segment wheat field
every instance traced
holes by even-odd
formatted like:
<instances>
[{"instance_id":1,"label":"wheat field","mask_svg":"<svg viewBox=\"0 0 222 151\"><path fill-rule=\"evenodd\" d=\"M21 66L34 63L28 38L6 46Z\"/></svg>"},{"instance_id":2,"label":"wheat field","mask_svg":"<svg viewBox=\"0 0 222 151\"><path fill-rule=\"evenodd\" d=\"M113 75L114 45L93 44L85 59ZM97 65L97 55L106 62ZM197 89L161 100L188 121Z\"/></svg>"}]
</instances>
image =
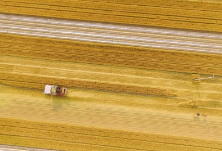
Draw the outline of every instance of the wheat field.
<instances>
[{"instance_id":1,"label":"wheat field","mask_svg":"<svg viewBox=\"0 0 222 151\"><path fill-rule=\"evenodd\" d=\"M218 54L202 53L117 45L35 37L0 33L0 127L0 144L12 145L60 150L111 151L153 150L164 151L180 150L185 151L219 151L222 147L221 119L222 100L222 77L222 56ZM118 24L123 24L153 27L214 32L222 32L222 3L217 0L154 0L129 0L125 1L119 0L46 0L0 0L0 12L12 14L58 18ZM46 96L42 92L46 83L60 85L68 88L68 96L60 97ZM214 74L215 78L195 82L193 78L206 78ZM197 117L198 112L201 116Z\"/></svg>"},{"instance_id":2,"label":"wheat field","mask_svg":"<svg viewBox=\"0 0 222 151\"><path fill-rule=\"evenodd\" d=\"M30 0L18 0L20 1L13 0L9 1L4 0L0 2L0 11L6 13L10 13L27 15L31 15L72 19L117 23L154 26L163 27L177 28L210 31L214 31L221 32L221 4L216 1L188 1L190 0L174 1L161 0L153 2L152 0L147 1L138 1L131 0L123 2L121 1L93 1L95 0L87 1L72 1L68 0L58 1L46 1L38 0L34 2Z\"/></svg>"}]
</instances>

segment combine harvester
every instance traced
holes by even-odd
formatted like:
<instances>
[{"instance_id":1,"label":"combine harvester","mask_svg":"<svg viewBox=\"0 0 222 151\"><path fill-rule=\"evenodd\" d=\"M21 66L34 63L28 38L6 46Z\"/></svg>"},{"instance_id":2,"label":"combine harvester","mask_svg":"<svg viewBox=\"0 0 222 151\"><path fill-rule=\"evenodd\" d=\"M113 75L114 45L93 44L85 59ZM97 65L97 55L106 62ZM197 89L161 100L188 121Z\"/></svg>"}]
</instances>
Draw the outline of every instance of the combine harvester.
<instances>
[{"instance_id":1,"label":"combine harvester","mask_svg":"<svg viewBox=\"0 0 222 151\"><path fill-rule=\"evenodd\" d=\"M61 87L54 85L46 85L45 87L44 94L53 95L55 95L62 96L66 94L68 90L66 89L68 88Z\"/></svg>"}]
</instances>

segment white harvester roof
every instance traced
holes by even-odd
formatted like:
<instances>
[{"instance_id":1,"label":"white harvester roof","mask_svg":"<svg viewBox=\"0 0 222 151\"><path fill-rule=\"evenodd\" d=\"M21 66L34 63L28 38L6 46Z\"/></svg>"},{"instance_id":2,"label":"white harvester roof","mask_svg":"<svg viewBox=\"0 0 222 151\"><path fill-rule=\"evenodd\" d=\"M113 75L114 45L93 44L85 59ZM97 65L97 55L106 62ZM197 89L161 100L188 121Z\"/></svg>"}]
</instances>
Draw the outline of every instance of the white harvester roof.
<instances>
[{"instance_id":1,"label":"white harvester roof","mask_svg":"<svg viewBox=\"0 0 222 151\"><path fill-rule=\"evenodd\" d=\"M51 94L51 85L46 85L45 88L44 93L47 94Z\"/></svg>"}]
</instances>

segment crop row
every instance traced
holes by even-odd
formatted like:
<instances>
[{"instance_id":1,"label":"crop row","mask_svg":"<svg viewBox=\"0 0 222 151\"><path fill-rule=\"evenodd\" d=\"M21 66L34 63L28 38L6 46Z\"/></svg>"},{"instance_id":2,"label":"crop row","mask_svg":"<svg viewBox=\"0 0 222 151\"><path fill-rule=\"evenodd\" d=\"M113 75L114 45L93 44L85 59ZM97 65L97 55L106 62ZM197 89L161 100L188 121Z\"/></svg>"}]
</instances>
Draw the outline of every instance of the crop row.
<instances>
[{"instance_id":1,"label":"crop row","mask_svg":"<svg viewBox=\"0 0 222 151\"><path fill-rule=\"evenodd\" d=\"M132 7L128 8L129 6L124 5L120 5L115 6L115 4L109 5L105 5L104 7L104 3L94 3L94 6L90 3L86 2L76 2L74 6L72 7L64 7L53 5L39 5L38 8L45 9L52 9L54 10L61 9L64 11L71 11L75 10L76 13L81 12L85 13L110 15L117 16L126 16L133 17L138 18L136 17L143 18L151 19L170 20L174 20L184 22L182 21L189 22L198 22L210 24L221 24L222 22L220 21L222 13L218 12L210 12L210 14L209 14L205 12L206 11L200 12L196 10L178 10L178 12L168 8L164 8L164 10L161 10L161 6L157 12L157 8L148 8L144 6L141 9L141 6L136 6L136 8ZM36 7L36 3L25 3L25 7L30 7L34 8ZM15 3L17 7L24 7L24 3ZM189 14L188 14L184 12L189 11ZM117 10L113 8L115 8L120 8ZM9 2L7 2L3 4L7 4ZM212 21L212 17L213 15L213 19Z\"/></svg>"},{"instance_id":2,"label":"crop row","mask_svg":"<svg viewBox=\"0 0 222 151\"><path fill-rule=\"evenodd\" d=\"M106 146L105 148L109 148L109 147L114 149L123 148L132 148L136 150L137 149L146 149L148 145L151 145L151 143L143 142L139 141L141 140L136 140L132 141L129 139L121 139L117 137L116 138L96 136L90 135L91 134L74 133L63 131L59 131L55 129L52 131L50 131L42 129L32 129L10 126L0 126L0 133L2 134L15 135L30 137L39 138L48 140L65 141L67 142L79 144L79 143L83 144L83 143L88 145L89 146L98 145L102 146ZM103 148L104 147L97 147L99 148Z\"/></svg>"},{"instance_id":3,"label":"crop row","mask_svg":"<svg viewBox=\"0 0 222 151\"><path fill-rule=\"evenodd\" d=\"M2 45L0 54L4 55L8 55L29 57L38 58L59 60L79 62L112 65L132 67L163 70L185 72L192 73L213 74L222 75L221 69L222 65L221 55L208 54L204 54L174 51L167 51L155 49L132 47L120 46L116 46L101 44L97 44L76 42L66 41L52 40L41 38L36 38L26 37L22 37L2 35L1 37L0 44ZM24 42L29 41L26 43Z\"/></svg>"},{"instance_id":4,"label":"crop row","mask_svg":"<svg viewBox=\"0 0 222 151\"><path fill-rule=\"evenodd\" d=\"M33 4L33 1L29 0L21 0L17 1L13 0L3 0L4 4L14 4L22 6L42 7L44 8L49 7L55 9L70 10L68 11L78 8L87 9L102 10L106 10L106 11L110 10L116 12L124 12L145 13L154 14L182 16L193 17L208 18L213 17L215 20L217 16L218 18L217 19L221 19L220 12L222 8L220 4L213 2L209 2L191 1L185 0L181 1L173 0L169 1L165 0L158 0L154 1L150 0L130 0L126 1L116 0L107 0L100 2L102 1L94 0L82 0L76 1L66 0L60 1L50 0L46 1L40 0L36 0Z\"/></svg>"},{"instance_id":5,"label":"crop row","mask_svg":"<svg viewBox=\"0 0 222 151\"><path fill-rule=\"evenodd\" d=\"M1 72L0 75L1 75L0 79L4 82L5 80L4 84L11 83L12 86L14 82L17 86L22 84L19 83L26 83L21 87L25 87L27 85L30 87L34 84L32 83L37 83L37 86L33 88L38 88L41 86L43 87L40 89L44 89L44 84L51 83L49 84L64 85L68 87L76 87L93 89L120 92L136 93L141 94L147 94L165 96L174 96L173 94L168 91L164 89L134 85L125 85L118 83L112 83L89 80L78 79L62 78L45 76L33 75L20 74L5 72ZM11 81L15 81L13 82L7 82L6 80ZM30 83L31 83L31 85L27 84Z\"/></svg>"},{"instance_id":6,"label":"crop row","mask_svg":"<svg viewBox=\"0 0 222 151\"><path fill-rule=\"evenodd\" d=\"M191 9L204 10L210 10L214 9L220 11L222 8L222 6L218 4L219 3L217 2L221 0L210 0L206 1L196 0L192 1L188 0L179 0L181 1L175 0L170 0L172 1L164 0L154 0L156 1L148 0L129 0L125 1L119 0L103 0L102 2L99 0L78 0L74 1L68 0L63 0L62 2L58 0L50 0L46 1L42 0L37 0L35 1L36 5L46 4L48 5L52 4L62 6L75 6L76 3L85 2L90 2L93 6L95 2L96 3L100 3L113 5L116 4L128 5L131 6L131 5L136 6L142 6L159 7L165 7L178 8L182 7L187 10L188 9L193 10ZM19 2L26 3L33 3L33 1L31 0L19 0ZM16 2L18 1L12 0L7 0L7 2Z\"/></svg>"},{"instance_id":7,"label":"crop row","mask_svg":"<svg viewBox=\"0 0 222 151\"><path fill-rule=\"evenodd\" d=\"M68 71L64 74L71 72L72 74L73 72L82 73L81 77L84 73L92 73L98 75L104 75L102 76L109 75L107 76L114 75L115 79L117 78L115 77L129 77L130 79L134 77L146 77L147 79L155 77L160 77L164 80L165 79L177 80L179 79L184 81L190 80L191 74L187 74L179 73L177 74L169 72L163 72L151 70L147 70L135 68L125 68L114 66L110 66L94 64L90 64L74 62L61 61L47 60L42 61L42 59L36 59L28 57L26 58L23 57L9 56L0 55L0 66L1 70L12 72L12 71L19 72L21 69L16 67L26 67L40 68L46 71L45 69L49 69L49 71L55 71L55 70L61 73L63 73L63 71ZM41 70L35 70L31 72L32 73L39 74L43 74ZM28 71L23 69L22 69L22 72L26 73L31 73ZM53 72L50 74L54 75ZM46 73L44 72L44 74L48 74ZM78 74L74 74L75 76Z\"/></svg>"},{"instance_id":8,"label":"crop row","mask_svg":"<svg viewBox=\"0 0 222 151\"><path fill-rule=\"evenodd\" d=\"M200 12L196 10L177 9L167 10L162 10L162 7L158 7L148 12L144 12L143 9L149 10L149 8L143 8L139 9L137 4L134 9L138 11L131 12L132 8L132 5L125 5L126 8L118 10L119 11L114 10L104 9L104 7L113 8L119 8L113 3L104 3L100 4L96 3L94 9L90 7L86 8L83 6L93 6L93 3L87 2L80 2L78 8L76 8L75 3L69 3L69 6L73 7L62 7L59 5L55 5L55 3L45 4L38 4L30 2L21 3L14 1L2 1L0 4L0 10L1 12L18 14L31 15L50 17L65 18L83 20L95 21L108 22L130 24L156 26L176 28L193 29L198 30L217 31L221 31L221 23L220 25L221 12L211 12L210 14L204 11ZM184 16L177 16L183 12L184 12L187 11ZM162 14L154 14L154 12L162 12ZM97 6L102 8L100 9L95 9ZM175 11L175 15L171 14ZM198 14L194 17L193 14Z\"/></svg>"},{"instance_id":9,"label":"crop row","mask_svg":"<svg viewBox=\"0 0 222 151\"><path fill-rule=\"evenodd\" d=\"M136 59L143 60L156 61L163 60L160 62L171 63L179 63L186 64L190 62L196 62L192 65L206 65L206 61L210 65L215 63L221 60L221 55L205 54L196 53L165 50L156 49L152 48L145 48L122 46L118 46L106 44L89 43L85 42L79 42L66 40L62 40L42 38L31 37L0 34L1 39L0 42L3 48L1 49L6 49L8 48L12 49L35 50L43 50L47 52L63 53L68 54L72 54L74 53L80 55L86 55L88 54L93 56L97 51L98 57L110 57L115 56L119 57L127 55L128 58L129 56L132 60ZM216 65L220 67L220 63Z\"/></svg>"},{"instance_id":10,"label":"crop row","mask_svg":"<svg viewBox=\"0 0 222 151\"><path fill-rule=\"evenodd\" d=\"M46 142L47 147L50 139L52 143L64 143L68 146L62 149L69 150L76 145L73 144L79 145L84 144L83 148L86 147L95 147L99 148L103 150L120 149L121 148L126 150L131 148L135 150L140 149L152 149L150 148L161 150L196 150L200 149L204 151L207 150L214 150L221 148L221 143L216 141L210 141L186 138L174 137L158 135L150 134L137 133L114 130L85 127L74 126L58 124L53 123L33 122L28 121L11 119L1 118L0 131L0 135L4 135L3 139L0 139L0 142L10 143L6 140L8 137L11 142L21 145L25 143L29 144L30 139L43 140ZM14 136L21 136L29 138L26 142L15 140L15 138L10 138L10 137ZM57 147L51 147L49 148L60 149L58 145L54 145ZM39 147L38 144L33 146ZM64 147L63 145L60 147Z\"/></svg>"},{"instance_id":11,"label":"crop row","mask_svg":"<svg viewBox=\"0 0 222 151\"><path fill-rule=\"evenodd\" d=\"M216 11L220 11L222 8L220 0L208 0L204 1L200 0L179 0L181 1L175 0L154 0L156 1L148 0L129 0L125 1L117 0L104 0L104 2L109 3L115 3L129 5L149 6L158 7L176 8L178 8L186 10L203 10L210 11L214 10ZM97 0L91 0L94 1L99 1ZM41 0L39 0L40 3ZM68 1L70 0L66 0Z\"/></svg>"},{"instance_id":12,"label":"crop row","mask_svg":"<svg viewBox=\"0 0 222 151\"><path fill-rule=\"evenodd\" d=\"M96 72L84 70L85 71L79 70L59 70L62 68L45 68L42 66L37 66L33 67L33 66L20 65L16 65L0 64L0 70L4 71L5 72L15 72L25 74L30 74L38 76L38 75L62 77L71 79L72 78L86 80L94 80L102 82L110 82L126 84L139 85L147 86L152 87L152 86L156 87L156 83L153 80L153 78L149 78L128 76L123 76L120 74L113 74L101 72ZM157 79L160 80L166 84L171 83L167 80ZM57 64L58 67L61 64ZM182 84L178 82L178 85Z\"/></svg>"},{"instance_id":13,"label":"crop row","mask_svg":"<svg viewBox=\"0 0 222 151\"><path fill-rule=\"evenodd\" d=\"M13 86L16 87L29 88L34 89L32 88L36 89L40 89L43 90L45 85L40 83L30 83L24 82L14 81L4 80L0 79L0 83L7 85Z\"/></svg>"},{"instance_id":14,"label":"crop row","mask_svg":"<svg viewBox=\"0 0 222 151\"><path fill-rule=\"evenodd\" d=\"M176 71L192 73L211 74L222 75L222 71L216 66L199 66L194 64L197 62L191 62L188 64L165 63L161 61L163 60L155 61L144 61L130 60L130 58L120 59L116 57L111 58L109 57L98 57L97 53L93 56L84 55L72 54L49 52L38 51L20 50L2 49L1 53L0 54L5 55L11 55L15 56L28 57L46 59L57 60L70 61L86 63L104 64L107 65L122 66L139 68L152 69L159 70ZM114 53L110 53L111 56ZM215 64L219 64L217 61Z\"/></svg>"}]
</instances>

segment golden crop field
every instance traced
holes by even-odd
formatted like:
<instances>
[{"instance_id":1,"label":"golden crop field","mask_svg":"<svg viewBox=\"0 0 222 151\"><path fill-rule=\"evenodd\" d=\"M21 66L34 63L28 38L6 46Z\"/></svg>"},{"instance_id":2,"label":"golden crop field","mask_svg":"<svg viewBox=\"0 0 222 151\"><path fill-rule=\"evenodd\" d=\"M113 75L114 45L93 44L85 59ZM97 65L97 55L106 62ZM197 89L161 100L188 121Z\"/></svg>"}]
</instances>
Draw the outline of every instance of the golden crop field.
<instances>
[{"instance_id":1,"label":"golden crop field","mask_svg":"<svg viewBox=\"0 0 222 151\"><path fill-rule=\"evenodd\" d=\"M50 17L54 17L70 19L75 19L93 21L130 24L155 26L175 28L192 29L196 30L215 31L221 32L221 18L222 14L220 10L221 10L221 5L214 1L209 1L205 2L183 0L183 1L170 1L163 0L155 1L135 1L131 0L126 2L118 1L77 1L72 1L68 0L64 1L47 1L47 2L40 0L34 2L30 0L26 0L14 1L16 0L6 1L4 0L0 2L0 12L20 14L27 15L32 15Z\"/></svg>"},{"instance_id":2,"label":"golden crop field","mask_svg":"<svg viewBox=\"0 0 222 151\"><path fill-rule=\"evenodd\" d=\"M43 38L37 38L21 36L9 35L2 34L1 37L0 43L2 46L0 54L5 55L20 56L47 59L70 61L88 63L95 63L99 64L112 65L132 67L150 69L155 69L162 70L183 72L205 74L209 74L222 75L221 67L222 65L222 56L214 54L204 54L189 52L182 52L169 50L165 50L145 48L134 47L120 46L115 46L104 44L100 44L81 42L77 42L65 40L55 40Z\"/></svg>"},{"instance_id":3,"label":"golden crop field","mask_svg":"<svg viewBox=\"0 0 222 151\"><path fill-rule=\"evenodd\" d=\"M179 51L140 47L87 42L17 35L0 33L0 140L1 144L60 150L111 151L143 151L147 150L170 151L219 151L222 147L221 119L222 115L222 93L222 55L215 54ZM107 23L135 25L154 27L165 27L190 30L222 32L222 3L218 0L129 0L125 1L119 0L32 0L0 0L0 13L47 17ZM69 92L63 97L47 95L42 93L46 84L52 84L67 87ZM193 78L202 78L205 80L194 81ZM0 22L4 22L3 18Z\"/></svg>"},{"instance_id":4,"label":"golden crop field","mask_svg":"<svg viewBox=\"0 0 222 151\"><path fill-rule=\"evenodd\" d=\"M11 119L1 118L0 132L1 137L1 141L7 143L11 141L23 146L30 145L29 148L34 146L38 147L40 146L51 149L66 150L72 150L74 146L76 150L82 149L87 150L126 150L130 149L139 150L143 149L144 150L149 149L168 150L196 150L200 149L204 151L212 147L212 143L215 149L217 148L221 148L220 142L214 141L208 141L195 139L185 138L171 137L158 135L137 133L127 132L114 130L102 129L87 127L73 126L51 123L34 122L28 121ZM6 135L12 135L10 140L4 135ZM94 145L95 142L100 142L100 145ZM32 142L32 145L26 143L28 141ZM44 143L47 146L43 146ZM162 143L167 142L169 143ZM185 145L186 147L182 146Z\"/></svg>"}]
</instances>

